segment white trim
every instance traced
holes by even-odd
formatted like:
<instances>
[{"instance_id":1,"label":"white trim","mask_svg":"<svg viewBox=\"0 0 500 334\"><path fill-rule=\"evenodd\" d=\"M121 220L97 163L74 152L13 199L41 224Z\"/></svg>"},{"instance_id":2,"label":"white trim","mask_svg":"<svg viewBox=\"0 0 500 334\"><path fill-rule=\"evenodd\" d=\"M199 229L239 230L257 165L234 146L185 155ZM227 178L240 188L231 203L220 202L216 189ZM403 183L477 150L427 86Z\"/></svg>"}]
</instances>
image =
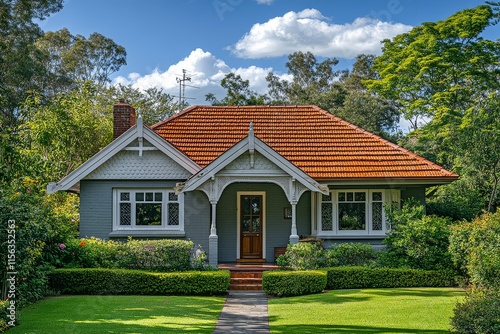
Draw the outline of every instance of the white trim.
<instances>
[{"instance_id":1,"label":"white trim","mask_svg":"<svg viewBox=\"0 0 500 334\"><path fill-rule=\"evenodd\" d=\"M196 173L202 168L193 161L149 128L142 123L142 117L139 117L137 123L103 149L96 154L65 177L56 183L52 182L47 185L47 193L50 194L63 190L71 190L79 193L79 189L78 182L84 178L118 153L123 150L131 150L126 147L136 139L140 138L144 138L156 148L174 160L182 167L192 174Z\"/></svg>"},{"instance_id":2,"label":"white trim","mask_svg":"<svg viewBox=\"0 0 500 334\"><path fill-rule=\"evenodd\" d=\"M385 211L385 204L393 202L399 203L400 195L400 191L396 189L349 189L335 189L330 192L332 199L328 202L323 202L320 194L317 194L312 200L312 207L314 212L311 216L313 221L311 227L312 234L318 237L326 237L330 238L335 237L357 238L364 237L384 237L387 232L387 221ZM338 217L339 209L339 205L338 194L343 192L348 193L363 192L366 194L365 207L365 230L340 230ZM332 231L327 231L322 230L322 203L331 203L332 207ZM372 203L381 202L383 206L382 209L382 230L372 230L373 218ZM382 195L382 201L372 201L372 194L375 192L380 192ZM354 200L352 203L356 203Z\"/></svg>"},{"instance_id":3,"label":"white trim","mask_svg":"<svg viewBox=\"0 0 500 334\"><path fill-rule=\"evenodd\" d=\"M153 231L163 231L163 233L173 233L175 234L184 233L184 194L177 194L177 201L169 201L169 193L175 193L174 189L146 188L113 188L113 230L112 235L116 236L122 234L133 233L140 234L149 233L153 234ZM145 193L147 192L158 193L162 193L161 210L161 225L147 226L137 226L134 221L135 219L136 206L135 193ZM120 199L119 194L128 192L130 197L129 201L131 204L131 225L120 225L120 203L124 203ZM168 203L179 203L179 225L168 225ZM161 203L157 201L152 201L155 203Z\"/></svg>"},{"instance_id":4,"label":"white trim","mask_svg":"<svg viewBox=\"0 0 500 334\"><path fill-rule=\"evenodd\" d=\"M237 223L237 232L236 237L237 243L236 248L237 246L237 259L240 259L241 241L240 230L241 232L241 214L240 216L241 208L240 197L246 195L258 195L262 196L262 258L265 259L266 257L266 191L237 191L237 209L236 213L237 217L236 221Z\"/></svg>"}]
</instances>

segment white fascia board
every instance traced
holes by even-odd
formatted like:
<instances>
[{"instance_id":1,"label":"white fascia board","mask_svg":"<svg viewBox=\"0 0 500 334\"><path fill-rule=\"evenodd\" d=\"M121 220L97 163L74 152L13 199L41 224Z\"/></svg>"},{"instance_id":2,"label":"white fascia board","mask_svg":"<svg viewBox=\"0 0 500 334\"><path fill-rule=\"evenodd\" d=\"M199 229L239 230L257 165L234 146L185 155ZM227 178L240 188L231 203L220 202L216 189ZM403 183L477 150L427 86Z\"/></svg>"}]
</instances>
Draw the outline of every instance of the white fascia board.
<instances>
[{"instance_id":1,"label":"white fascia board","mask_svg":"<svg viewBox=\"0 0 500 334\"><path fill-rule=\"evenodd\" d=\"M77 193L76 184L85 177L126 147L138 137L142 133L143 136L165 154L173 159L177 162L184 168L193 174L199 171L202 168L146 126L143 125L142 122L138 122L116 139L72 172L56 183L52 182L47 185L47 193L51 194L61 190L70 190ZM142 127L141 132L137 127Z\"/></svg>"},{"instance_id":2,"label":"white fascia board","mask_svg":"<svg viewBox=\"0 0 500 334\"><path fill-rule=\"evenodd\" d=\"M247 136L224 153L203 169L197 174L186 181L183 191L191 191L202 185L206 181L214 176L225 167L250 149L248 144L251 137ZM312 191L318 191L327 194L328 192L325 186L321 185L270 147L258 138L254 137L255 150L274 163L286 173ZM256 176L263 175L256 170Z\"/></svg>"}]
</instances>

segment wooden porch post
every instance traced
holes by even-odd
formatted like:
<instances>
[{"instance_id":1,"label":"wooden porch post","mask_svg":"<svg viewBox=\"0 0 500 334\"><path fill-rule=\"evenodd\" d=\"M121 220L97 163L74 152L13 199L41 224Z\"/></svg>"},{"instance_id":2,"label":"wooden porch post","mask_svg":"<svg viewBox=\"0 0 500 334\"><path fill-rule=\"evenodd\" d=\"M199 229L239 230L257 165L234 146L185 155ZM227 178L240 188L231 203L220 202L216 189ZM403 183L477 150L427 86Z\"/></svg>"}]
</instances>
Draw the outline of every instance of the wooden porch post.
<instances>
[{"instance_id":1,"label":"wooden porch post","mask_svg":"<svg viewBox=\"0 0 500 334\"><path fill-rule=\"evenodd\" d=\"M299 236L297 235L296 216L296 202L291 202L292 208L292 219L291 234L289 240L290 244L297 244L299 241Z\"/></svg>"},{"instance_id":2,"label":"wooden porch post","mask_svg":"<svg viewBox=\"0 0 500 334\"><path fill-rule=\"evenodd\" d=\"M217 266L218 262L218 238L216 228L216 211L217 201L211 201L212 208L211 227L209 239L209 265L213 267L214 268Z\"/></svg>"}]
</instances>

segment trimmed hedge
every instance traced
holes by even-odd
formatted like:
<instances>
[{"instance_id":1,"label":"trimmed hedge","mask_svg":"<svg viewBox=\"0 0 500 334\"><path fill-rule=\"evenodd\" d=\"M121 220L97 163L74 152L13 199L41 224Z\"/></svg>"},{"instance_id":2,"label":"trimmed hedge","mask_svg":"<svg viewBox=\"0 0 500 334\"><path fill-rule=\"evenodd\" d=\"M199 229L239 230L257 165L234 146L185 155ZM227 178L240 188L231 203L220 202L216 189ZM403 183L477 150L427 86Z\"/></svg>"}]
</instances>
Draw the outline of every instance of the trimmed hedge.
<instances>
[{"instance_id":1,"label":"trimmed hedge","mask_svg":"<svg viewBox=\"0 0 500 334\"><path fill-rule=\"evenodd\" d=\"M76 269L57 269L49 275L49 286L55 291L64 294L83 294L98 295L102 294L113 295L216 295L226 293L230 283L230 274L228 270L208 271L198 271L163 273L121 269L78 268Z\"/></svg>"},{"instance_id":2,"label":"trimmed hedge","mask_svg":"<svg viewBox=\"0 0 500 334\"><path fill-rule=\"evenodd\" d=\"M386 288L409 287L446 287L455 286L455 275L454 271L409 269L391 268L350 267L336 267L326 269L327 273L327 289L342 289L365 288Z\"/></svg>"},{"instance_id":3,"label":"trimmed hedge","mask_svg":"<svg viewBox=\"0 0 500 334\"><path fill-rule=\"evenodd\" d=\"M263 272L262 283L263 290L269 295L280 296L292 296L319 293L325 289L327 281L327 274L323 271L268 271Z\"/></svg>"}]
</instances>

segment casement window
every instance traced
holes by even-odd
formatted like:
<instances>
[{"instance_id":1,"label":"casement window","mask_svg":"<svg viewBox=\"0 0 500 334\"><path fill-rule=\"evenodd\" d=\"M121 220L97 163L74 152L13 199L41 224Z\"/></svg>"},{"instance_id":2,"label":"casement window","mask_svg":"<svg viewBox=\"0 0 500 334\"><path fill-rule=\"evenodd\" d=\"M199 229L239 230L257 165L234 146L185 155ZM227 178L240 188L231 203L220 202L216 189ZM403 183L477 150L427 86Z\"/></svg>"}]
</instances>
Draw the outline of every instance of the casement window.
<instances>
[{"instance_id":1,"label":"casement window","mask_svg":"<svg viewBox=\"0 0 500 334\"><path fill-rule=\"evenodd\" d=\"M184 231L183 212L183 194L175 194L174 190L148 189L114 189L114 230L141 229L159 229Z\"/></svg>"},{"instance_id":2,"label":"casement window","mask_svg":"<svg viewBox=\"0 0 500 334\"><path fill-rule=\"evenodd\" d=\"M318 234L323 235L381 235L385 234L387 230L385 213L384 207L386 202L398 201L399 192L392 190L356 190L338 190L332 191L327 195L321 195L319 200L318 225Z\"/></svg>"}]
</instances>

